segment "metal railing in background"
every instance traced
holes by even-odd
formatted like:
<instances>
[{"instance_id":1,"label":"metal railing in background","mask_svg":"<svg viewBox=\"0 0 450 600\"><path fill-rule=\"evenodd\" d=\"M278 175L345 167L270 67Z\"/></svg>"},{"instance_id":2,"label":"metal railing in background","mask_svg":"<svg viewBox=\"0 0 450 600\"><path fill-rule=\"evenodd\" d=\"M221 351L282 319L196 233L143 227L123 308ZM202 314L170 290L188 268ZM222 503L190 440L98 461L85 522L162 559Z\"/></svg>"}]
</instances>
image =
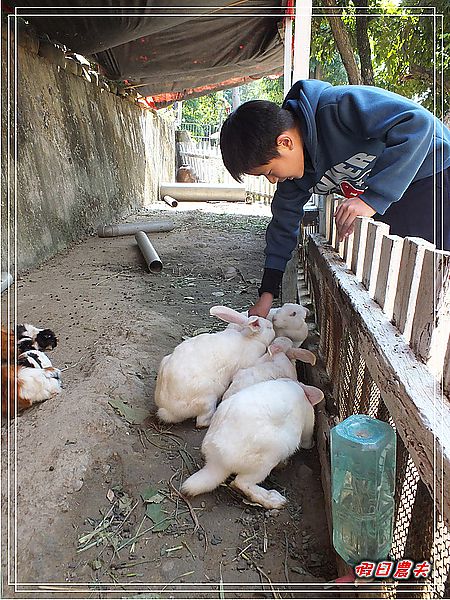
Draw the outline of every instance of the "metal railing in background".
<instances>
[{"instance_id":1,"label":"metal railing in background","mask_svg":"<svg viewBox=\"0 0 450 600\"><path fill-rule=\"evenodd\" d=\"M211 141L211 136L215 134L219 130L220 126L217 124L201 123L197 123L181 122L181 130L188 131L194 142L203 141Z\"/></svg>"}]
</instances>

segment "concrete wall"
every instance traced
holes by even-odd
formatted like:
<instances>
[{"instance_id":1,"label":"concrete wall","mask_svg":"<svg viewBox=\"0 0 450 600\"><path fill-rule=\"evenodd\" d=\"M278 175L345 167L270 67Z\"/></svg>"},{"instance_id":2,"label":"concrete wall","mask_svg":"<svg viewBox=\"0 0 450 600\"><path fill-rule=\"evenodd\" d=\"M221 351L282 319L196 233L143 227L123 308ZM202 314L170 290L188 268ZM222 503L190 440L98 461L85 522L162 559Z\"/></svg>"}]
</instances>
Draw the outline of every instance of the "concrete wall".
<instances>
[{"instance_id":1,"label":"concrete wall","mask_svg":"<svg viewBox=\"0 0 450 600\"><path fill-rule=\"evenodd\" d=\"M140 108L134 104L68 72L19 46L18 61L17 180L17 237L18 249L17 266L19 271L36 265L92 231L100 224L113 222L137 207L149 204L158 198L159 181L174 180L175 156L174 129L172 119ZM2 197L2 250L5 250L7 227L6 200ZM7 136L4 108L2 117L3 125L2 141L5 153ZM2 270L5 269L6 252L2 252ZM10 223L10 233L14 233Z\"/></svg>"}]
</instances>

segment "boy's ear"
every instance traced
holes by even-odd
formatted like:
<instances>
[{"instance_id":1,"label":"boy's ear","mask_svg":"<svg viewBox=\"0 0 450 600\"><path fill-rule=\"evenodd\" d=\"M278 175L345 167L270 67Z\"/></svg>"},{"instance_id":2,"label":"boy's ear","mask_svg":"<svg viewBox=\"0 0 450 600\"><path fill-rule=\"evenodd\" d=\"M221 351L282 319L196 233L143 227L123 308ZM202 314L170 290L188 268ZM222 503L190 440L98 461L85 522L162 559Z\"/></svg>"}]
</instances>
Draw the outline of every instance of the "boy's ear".
<instances>
[{"instance_id":1,"label":"boy's ear","mask_svg":"<svg viewBox=\"0 0 450 600\"><path fill-rule=\"evenodd\" d=\"M290 135L288 131L284 131L286 132L283 132L277 137L276 142L277 146L281 146L289 150L293 148L293 139L291 135Z\"/></svg>"}]
</instances>

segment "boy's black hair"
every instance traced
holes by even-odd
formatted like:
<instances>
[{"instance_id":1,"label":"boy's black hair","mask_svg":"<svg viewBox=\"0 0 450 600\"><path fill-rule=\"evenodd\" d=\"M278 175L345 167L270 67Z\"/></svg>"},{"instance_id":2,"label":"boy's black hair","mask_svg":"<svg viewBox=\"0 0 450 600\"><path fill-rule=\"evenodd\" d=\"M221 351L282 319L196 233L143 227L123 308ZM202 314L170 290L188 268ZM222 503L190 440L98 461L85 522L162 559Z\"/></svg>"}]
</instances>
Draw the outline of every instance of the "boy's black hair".
<instances>
[{"instance_id":1,"label":"boy's black hair","mask_svg":"<svg viewBox=\"0 0 450 600\"><path fill-rule=\"evenodd\" d=\"M222 127L220 137L220 144L223 161L227 169L234 179L241 182L243 174L266 164L272 159L279 156L276 144L276 140L281 133L294 127L296 123L294 115L288 110L282 108L273 102L262 100L255 100L244 103L228 116Z\"/></svg>"}]
</instances>

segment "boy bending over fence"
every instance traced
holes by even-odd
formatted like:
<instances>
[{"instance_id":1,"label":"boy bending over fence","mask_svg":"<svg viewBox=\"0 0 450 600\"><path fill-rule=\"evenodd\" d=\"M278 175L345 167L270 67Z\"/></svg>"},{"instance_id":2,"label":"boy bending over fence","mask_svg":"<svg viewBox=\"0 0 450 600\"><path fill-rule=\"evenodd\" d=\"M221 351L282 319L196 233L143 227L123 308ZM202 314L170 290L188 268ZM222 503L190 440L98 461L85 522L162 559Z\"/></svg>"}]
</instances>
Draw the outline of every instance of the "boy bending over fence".
<instances>
[{"instance_id":1,"label":"boy bending over fence","mask_svg":"<svg viewBox=\"0 0 450 600\"><path fill-rule=\"evenodd\" d=\"M280 107L272 102L258 100L245 103L228 116L222 127L220 141L224 164L232 176L239 181L244 173L264 177L278 186L272 202L273 216L266 233L265 267L257 303L249 309L249 315L267 316L273 300L278 297L284 269L296 245L304 206L313 193L322 194L337 193L345 198L336 211L335 218L340 242L351 233L357 216L373 217L390 225L390 234L425 238L443 250L450 250L450 131L428 111L418 104L401 96L372 86L334 86L316 79L296 82Z\"/></svg>"}]
</instances>

